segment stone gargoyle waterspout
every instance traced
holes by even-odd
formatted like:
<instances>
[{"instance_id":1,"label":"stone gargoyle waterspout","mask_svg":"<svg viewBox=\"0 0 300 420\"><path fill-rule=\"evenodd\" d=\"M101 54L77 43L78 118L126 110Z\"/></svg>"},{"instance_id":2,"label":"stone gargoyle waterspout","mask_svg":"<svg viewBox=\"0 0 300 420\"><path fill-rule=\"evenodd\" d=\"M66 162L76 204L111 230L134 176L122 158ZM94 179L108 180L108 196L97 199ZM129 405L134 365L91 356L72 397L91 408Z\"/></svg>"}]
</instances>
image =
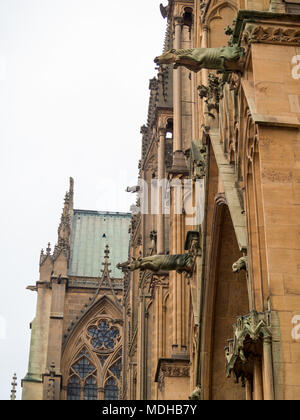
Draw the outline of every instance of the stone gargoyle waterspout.
<instances>
[{"instance_id":1,"label":"stone gargoyle waterspout","mask_svg":"<svg viewBox=\"0 0 300 420\"><path fill-rule=\"evenodd\" d=\"M244 52L243 48L235 45L231 46L216 48L204 48L182 49L177 50L171 49L162 55L155 58L155 63L159 65L166 64L174 64L174 68L178 68L179 66L183 66L194 72L197 72L203 69L217 70L225 72L236 71L242 71L244 64L243 60Z\"/></svg>"},{"instance_id":2,"label":"stone gargoyle waterspout","mask_svg":"<svg viewBox=\"0 0 300 420\"><path fill-rule=\"evenodd\" d=\"M142 271L149 270L154 272L163 271L171 271L176 270L177 273L181 274L185 272L187 273L191 273L193 269L194 261L194 257L190 254L180 254L176 255L159 255L149 256L144 258L140 257L137 259L133 258L131 262L128 261L124 263L116 265L118 269L127 269L133 271L140 269Z\"/></svg>"}]
</instances>

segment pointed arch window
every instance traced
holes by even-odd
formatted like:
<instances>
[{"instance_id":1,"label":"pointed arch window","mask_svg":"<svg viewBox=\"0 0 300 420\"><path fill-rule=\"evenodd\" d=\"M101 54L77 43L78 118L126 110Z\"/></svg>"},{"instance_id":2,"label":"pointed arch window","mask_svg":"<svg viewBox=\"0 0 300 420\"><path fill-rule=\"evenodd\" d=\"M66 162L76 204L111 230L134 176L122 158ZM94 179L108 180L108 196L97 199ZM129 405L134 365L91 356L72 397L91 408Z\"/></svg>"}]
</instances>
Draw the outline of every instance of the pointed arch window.
<instances>
[{"instance_id":1,"label":"pointed arch window","mask_svg":"<svg viewBox=\"0 0 300 420\"><path fill-rule=\"evenodd\" d=\"M76 362L71 366L70 373L70 378L67 387L67 400L97 400L98 395L97 382L96 378L97 376L97 371L90 359L90 356L87 350L85 348L78 354Z\"/></svg>"},{"instance_id":2,"label":"pointed arch window","mask_svg":"<svg viewBox=\"0 0 300 420\"><path fill-rule=\"evenodd\" d=\"M63 386L65 398L69 400L96 400L100 399L109 400L118 400L122 374L122 324L117 320L113 319L105 314L100 313L98 318L94 318L90 323L86 325L82 331L80 341L83 345L76 352L77 355L70 360L68 367L68 378Z\"/></svg>"},{"instance_id":3,"label":"pointed arch window","mask_svg":"<svg viewBox=\"0 0 300 420\"><path fill-rule=\"evenodd\" d=\"M81 379L85 379L88 375L94 371L95 371L95 368L87 358L87 357L84 356L74 365L72 367L73 370L79 375Z\"/></svg>"},{"instance_id":4,"label":"pointed arch window","mask_svg":"<svg viewBox=\"0 0 300 420\"><path fill-rule=\"evenodd\" d=\"M122 361L121 357L122 353L120 352L117 356L117 360L113 362L113 363L109 368L110 371L119 381L121 377Z\"/></svg>"},{"instance_id":5,"label":"pointed arch window","mask_svg":"<svg viewBox=\"0 0 300 420\"><path fill-rule=\"evenodd\" d=\"M84 388L84 400L97 400L97 387L96 378L92 376L91 376L86 380Z\"/></svg>"},{"instance_id":6,"label":"pointed arch window","mask_svg":"<svg viewBox=\"0 0 300 420\"><path fill-rule=\"evenodd\" d=\"M118 396L119 392L118 391L118 387L114 378L110 377L106 382L104 390L104 400L118 400Z\"/></svg>"},{"instance_id":7,"label":"pointed arch window","mask_svg":"<svg viewBox=\"0 0 300 420\"><path fill-rule=\"evenodd\" d=\"M80 400L81 388L79 380L80 379L76 376L72 376L69 380L69 382L67 388L67 400Z\"/></svg>"}]
</instances>

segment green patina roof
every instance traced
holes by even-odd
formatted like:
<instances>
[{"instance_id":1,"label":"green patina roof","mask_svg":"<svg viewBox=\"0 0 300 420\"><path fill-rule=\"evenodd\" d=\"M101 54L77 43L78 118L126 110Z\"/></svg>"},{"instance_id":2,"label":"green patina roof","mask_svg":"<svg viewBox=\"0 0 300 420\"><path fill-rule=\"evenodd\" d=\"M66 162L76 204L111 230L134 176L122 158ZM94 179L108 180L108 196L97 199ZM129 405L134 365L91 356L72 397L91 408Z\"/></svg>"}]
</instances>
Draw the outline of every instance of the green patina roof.
<instances>
[{"instance_id":1,"label":"green patina roof","mask_svg":"<svg viewBox=\"0 0 300 420\"><path fill-rule=\"evenodd\" d=\"M110 253L110 260L111 278L122 278L122 271L116 268L117 264L128 260L129 234L128 232L131 214L127 213L118 213L102 212L79 210L74 210L70 261L68 274L72 276L91 277L101 277L100 269L103 269L102 263L104 262L104 253L106 245L109 245Z\"/></svg>"}]
</instances>

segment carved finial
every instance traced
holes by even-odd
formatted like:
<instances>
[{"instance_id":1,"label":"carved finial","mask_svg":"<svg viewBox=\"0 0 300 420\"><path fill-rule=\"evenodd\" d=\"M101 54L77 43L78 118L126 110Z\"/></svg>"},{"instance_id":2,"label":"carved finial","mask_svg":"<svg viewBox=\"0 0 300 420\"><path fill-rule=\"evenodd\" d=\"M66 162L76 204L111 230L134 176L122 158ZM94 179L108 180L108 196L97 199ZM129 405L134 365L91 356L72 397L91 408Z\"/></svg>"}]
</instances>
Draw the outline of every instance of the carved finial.
<instances>
[{"instance_id":1,"label":"carved finial","mask_svg":"<svg viewBox=\"0 0 300 420\"><path fill-rule=\"evenodd\" d=\"M110 250L109 249L109 245L106 245L105 252L104 250L105 256L104 257L105 259L109 259Z\"/></svg>"},{"instance_id":2,"label":"carved finial","mask_svg":"<svg viewBox=\"0 0 300 420\"><path fill-rule=\"evenodd\" d=\"M52 254L51 253L51 245L49 241L48 246L46 249L47 256L48 255Z\"/></svg>"},{"instance_id":3,"label":"carved finial","mask_svg":"<svg viewBox=\"0 0 300 420\"><path fill-rule=\"evenodd\" d=\"M14 373L13 378L13 382L11 383L12 387L11 393L10 400L16 400L16 396L17 378L16 373Z\"/></svg>"},{"instance_id":4,"label":"carved finial","mask_svg":"<svg viewBox=\"0 0 300 420\"><path fill-rule=\"evenodd\" d=\"M70 197L72 197L74 192L74 179L71 177L70 176L69 183L69 191Z\"/></svg>"},{"instance_id":5,"label":"carved finial","mask_svg":"<svg viewBox=\"0 0 300 420\"><path fill-rule=\"evenodd\" d=\"M101 270L102 273L104 273L107 269L110 273L110 269L109 271L108 268L111 264L109 262L109 253L110 255L109 245L106 245L104 252L105 256L104 254L104 263L103 261L102 265L105 266L104 270Z\"/></svg>"},{"instance_id":6,"label":"carved finial","mask_svg":"<svg viewBox=\"0 0 300 420\"><path fill-rule=\"evenodd\" d=\"M58 242L55 248L54 253L54 258L63 250L66 256L70 255L69 254L70 242L71 229L73 210L73 200L74 186L74 182L73 178L70 179L69 191L65 195L63 211L62 212L60 224L58 230Z\"/></svg>"}]
</instances>

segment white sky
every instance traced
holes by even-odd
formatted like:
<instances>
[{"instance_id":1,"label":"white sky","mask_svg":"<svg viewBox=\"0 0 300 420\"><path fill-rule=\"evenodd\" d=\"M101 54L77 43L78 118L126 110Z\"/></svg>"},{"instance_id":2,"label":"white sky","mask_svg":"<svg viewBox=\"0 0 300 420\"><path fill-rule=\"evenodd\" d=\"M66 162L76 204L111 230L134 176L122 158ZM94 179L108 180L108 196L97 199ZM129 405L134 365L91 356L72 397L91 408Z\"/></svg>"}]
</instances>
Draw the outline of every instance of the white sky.
<instances>
[{"instance_id":1,"label":"white sky","mask_svg":"<svg viewBox=\"0 0 300 420\"><path fill-rule=\"evenodd\" d=\"M156 74L153 59L162 51L166 24L159 11L160 0L116 0L112 1L96 0L0 0L0 177L1 189L0 230L1 234L0 249L1 262L0 267L0 399L9 399L12 375L16 371L18 378L17 400L21 398L20 381L27 371L30 337L29 325L35 314L36 294L24 289L38 280L38 265L40 250L50 241L55 242L65 192L68 188L69 175L75 178L75 208L94 210L128 211L136 196L124 192L125 188L136 184L141 141L140 128L146 122L149 96L148 82Z\"/></svg>"}]
</instances>

